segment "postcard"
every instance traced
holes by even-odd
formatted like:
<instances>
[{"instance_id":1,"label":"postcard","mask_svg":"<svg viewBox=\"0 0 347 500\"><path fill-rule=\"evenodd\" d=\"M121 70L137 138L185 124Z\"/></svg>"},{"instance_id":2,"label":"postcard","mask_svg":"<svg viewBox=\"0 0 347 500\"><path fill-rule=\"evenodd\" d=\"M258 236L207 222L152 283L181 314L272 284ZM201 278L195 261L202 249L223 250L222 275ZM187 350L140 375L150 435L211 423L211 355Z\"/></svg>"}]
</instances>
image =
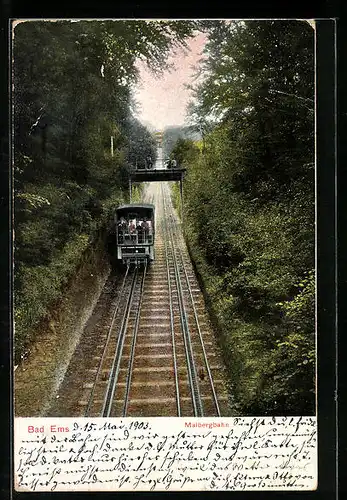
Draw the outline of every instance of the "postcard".
<instances>
[{"instance_id":1,"label":"postcard","mask_svg":"<svg viewBox=\"0 0 347 500\"><path fill-rule=\"evenodd\" d=\"M208 19L12 19L12 68L14 247L14 481L16 491L301 491L317 489L316 333L315 128L315 21L290 19L247 20Z\"/></svg>"}]
</instances>

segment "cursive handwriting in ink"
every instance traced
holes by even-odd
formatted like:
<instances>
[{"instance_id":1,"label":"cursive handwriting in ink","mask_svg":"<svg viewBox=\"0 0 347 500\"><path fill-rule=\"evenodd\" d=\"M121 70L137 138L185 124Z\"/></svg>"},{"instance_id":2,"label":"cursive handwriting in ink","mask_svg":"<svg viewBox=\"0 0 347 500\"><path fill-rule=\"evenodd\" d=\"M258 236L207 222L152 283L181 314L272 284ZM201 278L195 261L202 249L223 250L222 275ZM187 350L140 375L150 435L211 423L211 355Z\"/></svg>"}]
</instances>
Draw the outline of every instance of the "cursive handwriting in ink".
<instances>
[{"instance_id":1,"label":"cursive handwriting in ink","mask_svg":"<svg viewBox=\"0 0 347 500\"><path fill-rule=\"evenodd\" d=\"M15 486L18 491L159 491L212 490L218 491L237 490L290 490L315 489L317 480L317 433L315 417L239 417L221 420L169 418L129 419L55 419L54 423L46 419L15 419Z\"/></svg>"}]
</instances>

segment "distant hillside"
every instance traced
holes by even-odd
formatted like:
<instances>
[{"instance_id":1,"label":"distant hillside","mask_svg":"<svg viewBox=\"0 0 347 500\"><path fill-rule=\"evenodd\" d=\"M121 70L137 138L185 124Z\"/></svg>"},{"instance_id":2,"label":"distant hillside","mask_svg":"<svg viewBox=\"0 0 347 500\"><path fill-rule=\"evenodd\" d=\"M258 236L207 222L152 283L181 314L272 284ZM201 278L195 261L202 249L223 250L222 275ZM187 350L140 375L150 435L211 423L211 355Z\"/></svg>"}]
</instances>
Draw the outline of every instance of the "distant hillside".
<instances>
[{"instance_id":1,"label":"distant hillside","mask_svg":"<svg viewBox=\"0 0 347 500\"><path fill-rule=\"evenodd\" d=\"M197 132L195 128L187 126L184 127L180 126L172 126L164 128L163 141L163 152L165 157L169 156L175 144L179 138L188 139L195 140L193 141L198 141L202 139L201 133Z\"/></svg>"}]
</instances>

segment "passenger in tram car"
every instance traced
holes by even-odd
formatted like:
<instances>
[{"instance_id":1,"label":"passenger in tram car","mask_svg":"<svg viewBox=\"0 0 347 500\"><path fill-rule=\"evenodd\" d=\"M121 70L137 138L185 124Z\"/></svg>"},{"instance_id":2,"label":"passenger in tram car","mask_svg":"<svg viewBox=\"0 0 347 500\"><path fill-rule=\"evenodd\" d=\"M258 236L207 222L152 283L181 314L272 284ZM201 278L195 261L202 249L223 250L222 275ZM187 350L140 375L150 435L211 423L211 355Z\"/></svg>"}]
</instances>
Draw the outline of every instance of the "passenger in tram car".
<instances>
[{"instance_id":1,"label":"passenger in tram car","mask_svg":"<svg viewBox=\"0 0 347 500\"><path fill-rule=\"evenodd\" d=\"M124 235L127 225L125 220L123 216L118 222L117 226L118 230L118 241L121 245L124 241Z\"/></svg>"},{"instance_id":2,"label":"passenger in tram car","mask_svg":"<svg viewBox=\"0 0 347 500\"><path fill-rule=\"evenodd\" d=\"M149 232L149 224L147 218L145 217L142 223L142 229L144 234L144 238L146 242L147 241Z\"/></svg>"},{"instance_id":3,"label":"passenger in tram car","mask_svg":"<svg viewBox=\"0 0 347 500\"><path fill-rule=\"evenodd\" d=\"M136 226L136 229L138 237L138 243L143 243L144 237L144 232L142 227L142 223L139 219Z\"/></svg>"},{"instance_id":4,"label":"passenger in tram car","mask_svg":"<svg viewBox=\"0 0 347 500\"><path fill-rule=\"evenodd\" d=\"M145 217L142 223L142 227L143 229L148 230L149 228L149 223L146 217Z\"/></svg>"},{"instance_id":5,"label":"passenger in tram car","mask_svg":"<svg viewBox=\"0 0 347 500\"><path fill-rule=\"evenodd\" d=\"M129 224L129 231L131 240L136 240L136 219L132 220L131 220Z\"/></svg>"},{"instance_id":6,"label":"passenger in tram car","mask_svg":"<svg viewBox=\"0 0 347 500\"><path fill-rule=\"evenodd\" d=\"M123 242L124 237L123 234L123 228L121 222L122 221L118 221L117 225L118 237L118 243L122 244Z\"/></svg>"},{"instance_id":7,"label":"passenger in tram car","mask_svg":"<svg viewBox=\"0 0 347 500\"><path fill-rule=\"evenodd\" d=\"M134 220L130 220L129 223L129 233L132 234L136 231L135 221Z\"/></svg>"}]
</instances>

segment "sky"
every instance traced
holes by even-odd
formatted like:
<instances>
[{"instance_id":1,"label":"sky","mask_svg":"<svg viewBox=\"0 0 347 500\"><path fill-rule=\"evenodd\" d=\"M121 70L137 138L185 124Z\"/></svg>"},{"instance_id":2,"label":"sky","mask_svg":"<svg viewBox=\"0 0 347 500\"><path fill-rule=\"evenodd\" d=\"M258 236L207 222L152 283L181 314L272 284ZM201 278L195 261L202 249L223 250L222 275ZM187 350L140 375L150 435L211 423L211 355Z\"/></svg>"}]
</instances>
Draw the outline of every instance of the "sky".
<instances>
[{"instance_id":1,"label":"sky","mask_svg":"<svg viewBox=\"0 0 347 500\"><path fill-rule=\"evenodd\" d=\"M200 33L188 41L189 52L185 49L176 50L176 55L172 54L169 58L169 62L175 63L175 68L169 72L165 71L162 77L158 78L153 75L142 62L139 66L140 70L140 79L139 83L135 88L134 97L138 103L139 109L137 116L145 125L151 124L154 129L161 130L170 125L183 125L186 117L186 107L191 97L191 91L185 88L185 84L194 84L193 78L196 72L193 67L201 57L206 39L205 35Z\"/></svg>"}]
</instances>

